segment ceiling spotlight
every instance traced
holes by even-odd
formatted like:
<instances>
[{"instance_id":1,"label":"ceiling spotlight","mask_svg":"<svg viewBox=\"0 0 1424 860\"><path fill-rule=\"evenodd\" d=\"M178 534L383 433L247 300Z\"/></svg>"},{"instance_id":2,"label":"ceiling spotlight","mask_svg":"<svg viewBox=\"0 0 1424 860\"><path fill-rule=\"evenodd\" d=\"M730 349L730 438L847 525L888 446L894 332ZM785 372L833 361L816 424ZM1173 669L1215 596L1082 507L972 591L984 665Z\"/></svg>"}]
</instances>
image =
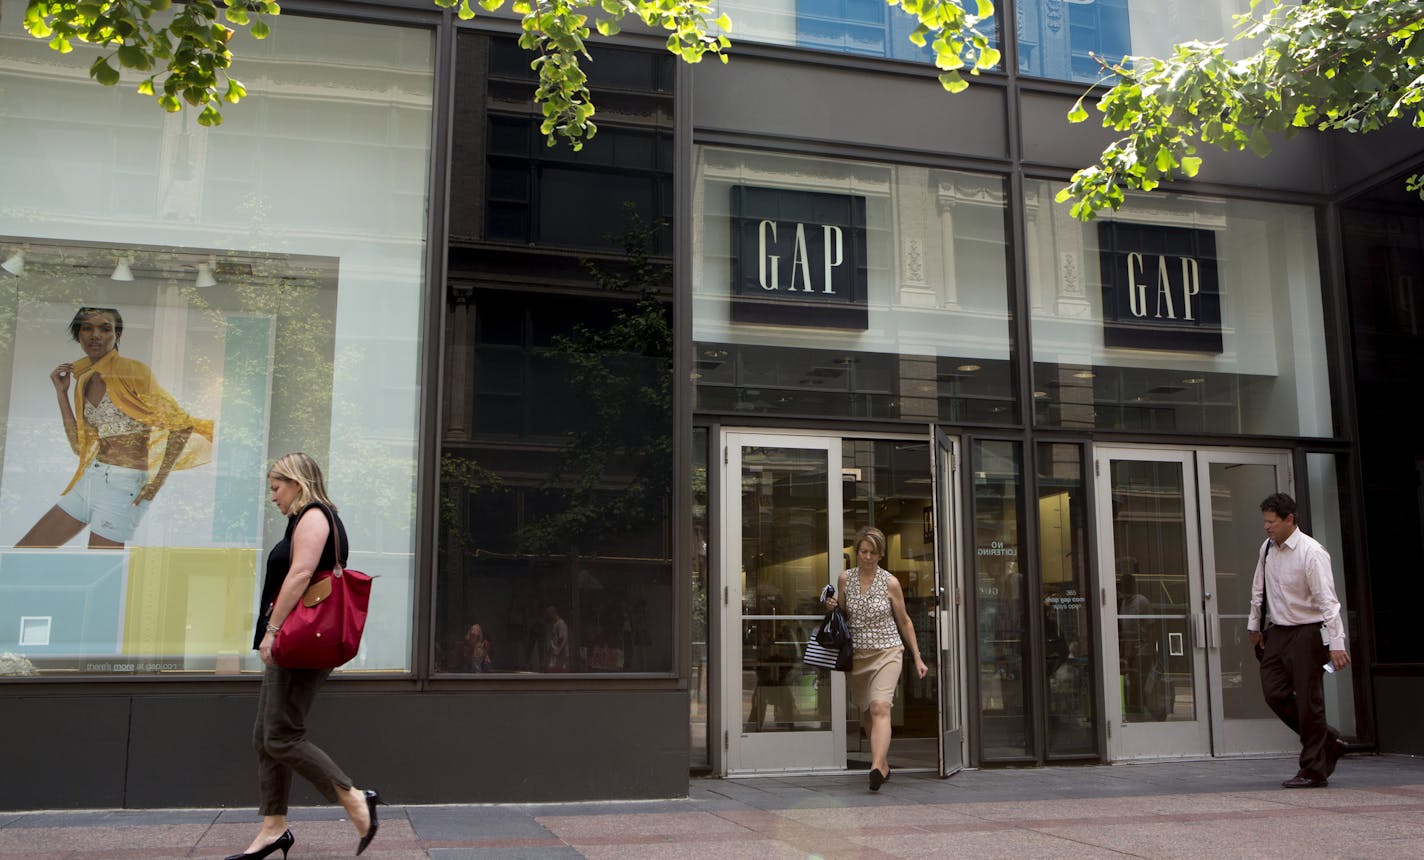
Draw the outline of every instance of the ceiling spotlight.
<instances>
[{"instance_id":1,"label":"ceiling spotlight","mask_svg":"<svg viewBox=\"0 0 1424 860\"><path fill-rule=\"evenodd\" d=\"M963 372L974 372L981 369L981 365L972 363L967 363L957 366L957 370Z\"/></svg>"},{"instance_id":2,"label":"ceiling spotlight","mask_svg":"<svg viewBox=\"0 0 1424 860\"><path fill-rule=\"evenodd\" d=\"M1198 376L1189 376L1181 379L1181 382L1187 384L1200 384L1206 381L1204 377Z\"/></svg>"},{"instance_id":3,"label":"ceiling spotlight","mask_svg":"<svg viewBox=\"0 0 1424 860\"><path fill-rule=\"evenodd\" d=\"M1083 379L1093 379L1095 375L1094 371L1083 370L1085 371L1079 371L1072 373L1072 378Z\"/></svg>"},{"instance_id":4,"label":"ceiling spotlight","mask_svg":"<svg viewBox=\"0 0 1424 860\"><path fill-rule=\"evenodd\" d=\"M132 254L126 254L118 258L114 269L111 275L111 280L125 282L130 282L135 279L130 268L134 258Z\"/></svg>"},{"instance_id":5,"label":"ceiling spotlight","mask_svg":"<svg viewBox=\"0 0 1424 860\"><path fill-rule=\"evenodd\" d=\"M216 286L218 282L214 278L212 271L216 264L215 257L210 257L208 261L197 265L197 275L195 281L195 286L199 288L206 288Z\"/></svg>"},{"instance_id":6,"label":"ceiling spotlight","mask_svg":"<svg viewBox=\"0 0 1424 860\"><path fill-rule=\"evenodd\" d=\"M25 251L22 249L18 249L11 254L3 263L0 263L0 268L14 276L22 276L25 271Z\"/></svg>"}]
</instances>

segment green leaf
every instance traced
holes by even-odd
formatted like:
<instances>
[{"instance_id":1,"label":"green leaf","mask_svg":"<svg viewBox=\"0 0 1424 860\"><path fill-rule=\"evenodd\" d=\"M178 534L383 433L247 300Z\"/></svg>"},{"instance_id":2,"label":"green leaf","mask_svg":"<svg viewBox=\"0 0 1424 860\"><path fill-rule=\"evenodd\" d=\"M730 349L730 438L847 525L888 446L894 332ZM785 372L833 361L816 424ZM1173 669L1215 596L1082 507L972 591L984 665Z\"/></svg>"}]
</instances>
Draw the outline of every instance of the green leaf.
<instances>
[{"instance_id":1,"label":"green leaf","mask_svg":"<svg viewBox=\"0 0 1424 860\"><path fill-rule=\"evenodd\" d=\"M942 72L938 77L944 89L952 93L958 93L968 88L968 84L957 71Z\"/></svg>"},{"instance_id":2,"label":"green leaf","mask_svg":"<svg viewBox=\"0 0 1424 860\"><path fill-rule=\"evenodd\" d=\"M1088 119L1089 115L1083 104L1083 99L1081 96L1075 103L1066 118L1073 123L1080 123Z\"/></svg>"},{"instance_id":3,"label":"green leaf","mask_svg":"<svg viewBox=\"0 0 1424 860\"><path fill-rule=\"evenodd\" d=\"M151 58L138 45L125 45L118 48L116 53L120 64L124 67L144 71L151 69L153 65Z\"/></svg>"},{"instance_id":4,"label":"green leaf","mask_svg":"<svg viewBox=\"0 0 1424 860\"><path fill-rule=\"evenodd\" d=\"M270 26L264 21L259 19L253 23L250 28L251 35L256 39L265 39L270 33Z\"/></svg>"},{"instance_id":5,"label":"green leaf","mask_svg":"<svg viewBox=\"0 0 1424 860\"><path fill-rule=\"evenodd\" d=\"M597 22L596 26L599 33L605 37L615 35L622 31L617 21L610 19L605 19Z\"/></svg>"},{"instance_id":6,"label":"green leaf","mask_svg":"<svg viewBox=\"0 0 1424 860\"><path fill-rule=\"evenodd\" d=\"M109 86L117 84L120 79L120 73L109 64L108 57L97 59L88 72L100 85Z\"/></svg>"},{"instance_id":7,"label":"green leaf","mask_svg":"<svg viewBox=\"0 0 1424 860\"><path fill-rule=\"evenodd\" d=\"M215 127L221 125L223 121L223 117L220 111L212 104L208 104L201 112L198 117L198 123L203 126L208 127Z\"/></svg>"},{"instance_id":8,"label":"green leaf","mask_svg":"<svg viewBox=\"0 0 1424 860\"><path fill-rule=\"evenodd\" d=\"M1181 158L1181 167L1184 174L1189 177L1195 177L1199 170L1202 160L1200 157L1189 156Z\"/></svg>"},{"instance_id":9,"label":"green leaf","mask_svg":"<svg viewBox=\"0 0 1424 860\"><path fill-rule=\"evenodd\" d=\"M1266 135L1260 128L1255 128L1252 132L1248 140L1247 144L1256 155L1263 157L1271 152L1271 147L1270 143Z\"/></svg>"}]
</instances>

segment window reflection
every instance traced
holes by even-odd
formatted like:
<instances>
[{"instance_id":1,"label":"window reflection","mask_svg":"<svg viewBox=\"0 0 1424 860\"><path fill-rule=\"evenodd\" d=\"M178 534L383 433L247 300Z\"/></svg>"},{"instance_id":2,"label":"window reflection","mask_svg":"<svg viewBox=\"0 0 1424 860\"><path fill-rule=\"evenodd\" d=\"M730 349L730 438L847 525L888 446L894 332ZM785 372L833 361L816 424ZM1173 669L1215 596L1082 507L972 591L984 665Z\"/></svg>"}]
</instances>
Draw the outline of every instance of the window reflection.
<instances>
[{"instance_id":1,"label":"window reflection","mask_svg":"<svg viewBox=\"0 0 1424 860\"><path fill-rule=\"evenodd\" d=\"M671 405L667 341L647 334L671 327L666 304L651 294L631 303L570 299L553 304L533 296L477 293L472 301L477 318L486 298L495 309L523 317L521 342L485 346L475 334L475 432L460 440L448 434L442 463L441 594L438 603L437 671L449 672L669 671L673 594L670 563ZM489 658L485 666L471 659L468 636L475 623L481 627ZM487 393L477 380L500 375L507 392ZM547 347L537 343L539 331L547 331Z\"/></svg>"},{"instance_id":2,"label":"window reflection","mask_svg":"<svg viewBox=\"0 0 1424 860\"><path fill-rule=\"evenodd\" d=\"M716 4L718 13L727 13L733 22L732 38L749 42L762 42L837 53L913 61L934 64L934 54L929 46L917 46L908 39L918 23L916 18L879 0L797 0L793 3L767 3L762 0L722 0ZM997 19L991 19L980 27L992 46L997 44ZM978 7L970 2L968 8L974 12ZM1001 12L1005 4L1000 2L996 10Z\"/></svg>"},{"instance_id":3,"label":"window reflection","mask_svg":"<svg viewBox=\"0 0 1424 860\"><path fill-rule=\"evenodd\" d=\"M1045 675L1047 679L1048 755L1092 754L1096 748L1093 670L1095 658L1087 598L1090 593L1086 528L1086 500L1081 446L1043 443L1038 446L1038 476L1041 586L1044 617Z\"/></svg>"},{"instance_id":4,"label":"window reflection","mask_svg":"<svg viewBox=\"0 0 1424 860\"><path fill-rule=\"evenodd\" d=\"M693 535L691 585L692 615L692 680L690 687L691 765L695 768L710 767L708 740L708 697L710 643L709 638L709 510L708 474L710 434L706 427L694 427L693 431L692 454Z\"/></svg>"},{"instance_id":5,"label":"window reflection","mask_svg":"<svg viewBox=\"0 0 1424 860\"><path fill-rule=\"evenodd\" d=\"M985 760L1031 755L1032 739L1026 701L1028 630L1018 536L1021 525L1020 501L1022 480L1021 444L1007 441L977 441L974 446L974 550L979 632L980 709L982 716L982 755Z\"/></svg>"},{"instance_id":6,"label":"window reflection","mask_svg":"<svg viewBox=\"0 0 1424 860\"><path fill-rule=\"evenodd\" d=\"M1233 30L1233 16L1248 11L1250 0L1016 0L1019 66L1021 74L1064 80L1096 81L1104 74L1099 61L1116 64L1126 56L1165 56L1185 32L1205 40L1227 37ZM996 3L996 10L1002 13L1006 3Z\"/></svg>"},{"instance_id":7,"label":"window reflection","mask_svg":"<svg viewBox=\"0 0 1424 860\"><path fill-rule=\"evenodd\" d=\"M1128 222L1085 225L1060 216L1051 182L1030 181L1024 187L1033 337L1033 413L1036 426L1157 433L1330 435L1333 428L1315 215L1309 207L1164 194ZM1205 293L1214 278L1220 314L1212 319L1204 303L1191 306L1198 313L1189 325L1182 292L1188 270ZM1135 348L1117 348L1108 343L1110 333L1127 329L1141 339ZM1132 298L1144 296L1153 289L1152 313L1133 313ZM1216 332L1221 336L1221 351L1204 349L1196 337ZM1126 279L1117 264L1127 260Z\"/></svg>"},{"instance_id":8,"label":"window reflection","mask_svg":"<svg viewBox=\"0 0 1424 860\"><path fill-rule=\"evenodd\" d=\"M619 97L600 102L600 133L580 151L543 145L523 57L512 39L463 32L459 44L463 67L471 70L456 93L456 140L469 149L454 164L440 471L439 568L436 581L434 668L443 674L671 672L675 593L671 556L672 432L670 266L661 251L669 246L671 97L662 71L672 60L653 52L609 48L596 53L615 73ZM577 207L554 204L572 198L587 202ZM596 262L580 250L599 250Z\"/></svg>"},{"instance_id":9,"label":"window reflection","mask_svg":"<svg viewBox=\"0 0 1424 860\"><path fill-rule=\"evenodd\" d=\"M1130 723L1196 720L1193 656L1187 647L1191 639L1189 624L1187 527L1183 468L1180 463L1113 460L1111 466L1114 551L1117 580L1119 665L1123 720Z\"/></svg>"}]
</instances>

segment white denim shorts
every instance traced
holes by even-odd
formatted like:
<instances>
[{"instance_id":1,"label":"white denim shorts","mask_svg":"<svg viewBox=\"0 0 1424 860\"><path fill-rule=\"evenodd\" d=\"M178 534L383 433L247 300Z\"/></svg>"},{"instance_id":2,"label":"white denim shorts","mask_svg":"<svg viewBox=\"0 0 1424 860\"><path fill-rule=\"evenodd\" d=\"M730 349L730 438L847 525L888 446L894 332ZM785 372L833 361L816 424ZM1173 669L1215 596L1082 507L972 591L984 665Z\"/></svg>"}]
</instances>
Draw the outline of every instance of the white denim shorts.
<instances>
[{"instance_id":1,"label":"white denim shorts","mask_svg":"<svg viewBox=\"0 0 1424 860\"><path fill-rule=\"evenodd\" d=\"M91 532L116 543L128 543L151 502L146 500L137 505L133 503L149 479L146 471L102 463L96 460L86 470L75 487L58 499L57 506L70 516L89 525Z\"/></svg>"}]
</instances>

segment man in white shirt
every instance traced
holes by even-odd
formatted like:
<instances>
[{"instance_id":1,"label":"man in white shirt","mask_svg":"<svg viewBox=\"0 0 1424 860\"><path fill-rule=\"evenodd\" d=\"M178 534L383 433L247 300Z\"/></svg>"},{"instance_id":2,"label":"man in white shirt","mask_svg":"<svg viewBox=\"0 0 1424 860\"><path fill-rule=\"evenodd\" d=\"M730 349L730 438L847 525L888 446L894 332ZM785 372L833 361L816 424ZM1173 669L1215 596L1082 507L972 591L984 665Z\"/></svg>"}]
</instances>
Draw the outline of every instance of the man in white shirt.
<instances>
[{"instance_id":1,"label":"man in white shirt","mask_svg":"<svg viewBox=\"0 0 1424 860\"><path fill-rule=\"evenodd\" d=\"M1267 705L1302 739L1298 775L1281 783L1286 788L1322 788L1347 747L1339 732L1327 724L1323 692L1324 665L1329 664L1337 671L1351 663L1345 648L1346 634L1335 589L1329 554L1320 543L1296 528L1296 501L1282 492L1267 497L1260 505L1267 540L1258 559L1253 580L1248 636L1260 655L1260 676Z\"/></svg>"}]
</instances>

